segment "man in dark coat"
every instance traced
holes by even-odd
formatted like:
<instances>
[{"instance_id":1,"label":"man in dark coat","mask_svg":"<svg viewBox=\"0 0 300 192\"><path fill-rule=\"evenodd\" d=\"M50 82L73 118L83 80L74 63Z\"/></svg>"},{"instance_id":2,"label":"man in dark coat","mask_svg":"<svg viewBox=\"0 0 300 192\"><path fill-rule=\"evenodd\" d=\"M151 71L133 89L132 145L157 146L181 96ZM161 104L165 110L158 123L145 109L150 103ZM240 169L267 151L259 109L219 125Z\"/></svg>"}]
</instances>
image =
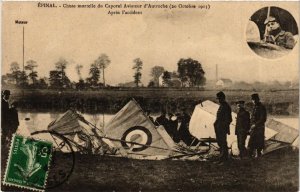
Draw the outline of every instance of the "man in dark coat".
<instances>
[{"instance_id":1,"label":"man in dark coat","mask_svg":"<svg viewBox=\"0 0 300 192\"><path fill-rule=\"evenodd\" d=\"M244 105L245 101L239 101L237 102L238 110L239 110L237 114L235 131L235 135L237 135L238 148L240 153L240 158L243 158L245 155L246 154L245 141L250 128L250 116L249 112L245 110Z\"/></svg>"},{"instance_id":2,"label":"man in dark coat","mask_svg":"<svg viewBox=\"0 0 300 192\"><path fill-rule=\"evenodd\" d=\"M174 128L175 130L177 127L176 121L171 121L170 119L172 115L173 114L167 114L165 110L162 110L161 113L162 114L158 117L156 119L154 124L157 126L158 126L162 125L166 131L170 136L172 139L173 137Z\"/></svg>"},{"instance_id":3,"label":"man in dark coat","mask_svg":"<svg viewBox=\"0 0 300 192\"><path fill-rule=\"evenodd\" d=\"M248 144L249 152L250 157L253 157L255 150L257 150L257 155L259 158L262 154L262 151L264 147L265 124L267 118L267 114L265 106L260 102L259 95L257 94L252 94L251 97L253 104L254 102L254 107L251 116L251 121L250 119L251 124L250 133L250 139Z\"/></svg>"},{"instance_id":4,"label":"man in dark coat","mask_svg":"<svg viewBox=\"0 0 300 192\"><path fill-rule=\"evenodd\" d=\"M1 105L1 159L2 161L1 166L4 167L5 165L6 160L8 156L9 146L10 144L9 139L9 114L10 110L9 107L9 103L10 91L8 90L4 90L3 92L2 90Z\"/></svg>"},{"instance_id":5,"label":"man in dark coat","mask_svg":"<svg viewBox=\"0 0 300 192\"><path fill-rule=\"evenodd\" d=\"M189 123L191 118L189 114L187 114L186 109L182 109L180 115L179 119L180 123L179 129L178 131L180 139L187 145L190 146L192 144L193 138L189 131Z\"/></svg>"},{"instance_id":6,"label":"man in dark coat","mask_svg":"<svg viewBox=\"0 0 300 192\"><path fill-rule=\"evenodd\" d=\"M9 117L9 102L10 92L9 90L5 90L2 92L1 105L1 121L2 137L2 141L3 143L6 139L7 133L8 133Z\"/></svg>"},{"instance_id":7,"label":"man in dark coat","mask_svg":"<svg viewBox=\"0 0 300 192\"><path fill-rule=\"evenodd\" d=\"M216 115L216 120L214 123L215 132L216 136L217 142L220 148L220 157L219 162L224 162L228 160L228 153L227 138L227 134L230 134L230 123L232 122L231 109L231 108L225 99L225 94L222 92L218 92L216 95L218 100L219 100L220 105Z\"/></svg>"},{"instance_id":8,"label":"man in dark coat","mask_svg":"<svg viewBox=\"0 0 300 192\"><path fill-rule=\"evenodd\" d=\"M161 113L162 114L158 117L156 119L154 123L157 127L158 126L161 125L165 127L169 122L169 121L166 116L166 114L167 116L166 111L162 110Z\"/></svg>"},{"instance_id":9,"label":"man in dark coat","mask_svg":"<svg viewBox=\"0 0 300 192\"><path fill-rule=\"evenodd\" d=\"M180 137L179 139L177 128L178 128L178 116L176 114L170 113L168 115L169 119L168 124L166 128L167 131L175 143L177 143L180 141Z\"/></svg>"},{"instance_id":10,"label":"man in dark coat","mask_svg":"<svg viewBox=\"0 0 300 192\"><path fill-rule=\"evenodd\" d=\"M8 138L10 139L15 132L16 134L17 129L19 125L18 110L17 111L18 103L16 102L12 102L11 107L9 110L9 116L8 120L9 118L8 133Z\"/></svg>"}]
</instances>

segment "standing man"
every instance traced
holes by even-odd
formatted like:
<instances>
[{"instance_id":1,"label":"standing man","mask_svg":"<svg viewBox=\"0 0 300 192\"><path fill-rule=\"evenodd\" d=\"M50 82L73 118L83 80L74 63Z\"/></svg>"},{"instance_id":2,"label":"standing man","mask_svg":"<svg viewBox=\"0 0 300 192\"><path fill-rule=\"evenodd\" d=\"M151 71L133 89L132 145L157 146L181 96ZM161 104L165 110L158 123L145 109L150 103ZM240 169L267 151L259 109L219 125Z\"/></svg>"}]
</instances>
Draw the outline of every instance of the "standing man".
<instances>
[{"instance_id":1,"label":"standing man","mask_svg":"<svg viewBox=\"0 0 300 192\"><path fill-rule=\"evenodd\" d=\"M2 90L1 107L1 120L2 138L2 142L5 142L8 131L9 119L9 105L10 91L8 90L4 90L3 92Z\"/></svg>"},{"instance_id":2,"label":"standing man","mask_svg":"<svg viewBox=\"0 0 300 192\"><path fill-rule=\"evenodd\" d=\"M190 146L191 145L193 140L192 136L189 131L189 123L191 118L189 114L188 114L186 109L184 107L180 112L180 124L178 132L179 134L180 139L188 146Z\"/></svg>"},{"instance_id":3,"label":"standing man","mask_svg":"<svg viewBox=\"0 0 300 192\"><path fill-rule=\"evenodd\" d=\"M237 139L239 152L241 160L246 154L245 141L250 128L250 115L248 111L246 111L244 107L245 101L238 101L237 103L238 111L237 115L235 131L235 135L237 135Z\"/></svg>"},{"instance_id":4,"label":"standing man","mask_svg":"<svg viewBox=\"0 0 300 192\"><path fill-rule=\"evenodd\" d=\"M227 134L230 134L230 123L232 122L231 109L231 108L225 99L225 94L222 92L218 92L216 95L218 100L219 100L220 105L218 111L217 110L216 120L214 124L215 131L217 142L220 148L220 155L219 164L228 160L228 155L227 138Z\"/></svg>"},{"instance_id":5,"label":"standing man","mask_svg":"<svg viewBox=\"0 0 300 192\"><path fill-rule=\"evenodd\" d=\"M251 121L250 136L249 145L248 143L249 153L250 157L253 157L255 150L257 150L257 157L259 157L262 155L262 151L264 147L264 145L265 123L267 118L267 114L265 106L260 102L259 95L257 94L252 94L251 97L252 101L254 104L254 108L251 115Z\"/></svg>"},{"instance_id":6,"label":"standing man","mask_svg":"<svg viewBox=\"0 0 300 192\"><path fill-rule=\"evenodd\" d=\"M11 106L9 110L9 124L8 137L9 139L13 137L11 136L17 131L19 124L18 112L17 107L18 109L18 103L15 101L11 103Z\"/></svg>"},{"instance_id":7,"label":"standing man","mask_svg":"<svg viewBox=\"0 0 300 192\"><path fill-rule=\"evenodd\" d=\"M9 146L10 142L9 141L10 137L9 139L9 114L10 112L9 105L10 91L8 90L4 90L3 92L2 90L1 105L1 162L2 160L1 165L3 168L5 165L6 160L8 156Z\"/></svg>"}]
</instances>

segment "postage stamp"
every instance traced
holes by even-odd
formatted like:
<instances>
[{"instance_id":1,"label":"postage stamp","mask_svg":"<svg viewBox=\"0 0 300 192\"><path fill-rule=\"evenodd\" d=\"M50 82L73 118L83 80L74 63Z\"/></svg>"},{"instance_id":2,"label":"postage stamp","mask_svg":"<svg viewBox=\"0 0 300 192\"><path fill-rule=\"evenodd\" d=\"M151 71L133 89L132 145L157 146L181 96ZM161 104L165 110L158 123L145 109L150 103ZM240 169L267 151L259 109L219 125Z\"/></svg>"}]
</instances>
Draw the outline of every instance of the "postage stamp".
<instances>
[{"instance_id":1,"label":"postage stamp","mask_svg":"<svg viewBox=\"0 0 300 192\"><path fill-rule=\"evenodd\" d=\"M28 138L17 134L13 136L13 137L10 149L9 156L5 173L4 182L3 180L4 185L14 186L26 189L41 191L45 188L46 184L49 167L51 159L52 151L52 143L50 142Z\"/></svg>"}]
</instances>

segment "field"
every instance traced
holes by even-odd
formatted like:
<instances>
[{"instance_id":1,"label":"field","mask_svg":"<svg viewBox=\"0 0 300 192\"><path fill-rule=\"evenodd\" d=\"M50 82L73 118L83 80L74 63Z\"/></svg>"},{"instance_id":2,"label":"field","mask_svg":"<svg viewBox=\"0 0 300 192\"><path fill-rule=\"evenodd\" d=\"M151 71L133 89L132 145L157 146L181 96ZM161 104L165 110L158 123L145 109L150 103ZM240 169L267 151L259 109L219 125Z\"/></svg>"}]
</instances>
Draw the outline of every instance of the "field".
<instances>
[{"instance_id":1,"label":"field","mask_svg":"<svg viewBox=\"0 0 300 192\"><path fill-rule=\"evenodd\" d=\"M76 158L75 168L68 181L64 183L60 186L48 191L227 191L286 191L298 191L299 184L298 175L298 151L294 151L290 149L283 149L254 160L247 159L243 160L231 160L228 164L222 165L217 165L212 162L188 161L176 161L166 160L158 161L136 160L122 158L106 157L86 155L77 155ZM64 166L65 162L62 160L60 166Z\"/></svg>"},{"instance_id":2,"label":"field","mask_svg":"<svg viewBox=\"0 0 300 192\"><path fill-rule=\"evenodd\" d=\"M186 89L150 88L126 88L113 89L105 89L94 91L57 90L12 90L12 100L15 100L19 101L21 109L30 111L34 110L41 111L58 111L65 112L68 108L73 107L80 111L88 113L101 113L101 112L114 114L122 108L131 98L135 98L142 107L156 113L160 111L162 107L166 108L170 111L175 111L179 108L185 108L192 113L195 105L205 100L211 100L217 102L215 95L219 90L212 90ZM281 90L257 91L260 95L262 101L266 106L269 113L276 114L290 115L292 114L297 115L299 111L299 89L293 90ZM251 107L250 95L255 91L245 90L225 90L228 102L232 105L234 111L234 103L239 100L245 100L248 107Z\"/></svg>"}]
</instances>

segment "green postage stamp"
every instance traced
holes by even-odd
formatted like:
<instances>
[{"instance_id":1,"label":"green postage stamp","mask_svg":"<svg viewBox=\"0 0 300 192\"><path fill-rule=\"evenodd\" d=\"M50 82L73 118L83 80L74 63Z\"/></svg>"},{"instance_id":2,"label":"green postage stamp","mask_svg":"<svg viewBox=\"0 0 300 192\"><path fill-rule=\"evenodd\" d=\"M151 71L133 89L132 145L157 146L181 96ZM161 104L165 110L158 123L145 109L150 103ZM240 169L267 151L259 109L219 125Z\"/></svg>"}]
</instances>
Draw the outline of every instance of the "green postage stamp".
<instances>
[{"instance_id":1,"label":"green postage stamp","mask_svg":"<svg viewBox=\"0 0 300 192\"><path fill-rule=\"evenodd\" d=\"M33 138L26 138L20 135L14 135L12 139L6 170L4 179L3 183L6 185L15 186L23 188L41 191L45 189L49 166L51 160L52 148L52 143L46 141L31 139Z\"/></svg>"}]
</instances>

